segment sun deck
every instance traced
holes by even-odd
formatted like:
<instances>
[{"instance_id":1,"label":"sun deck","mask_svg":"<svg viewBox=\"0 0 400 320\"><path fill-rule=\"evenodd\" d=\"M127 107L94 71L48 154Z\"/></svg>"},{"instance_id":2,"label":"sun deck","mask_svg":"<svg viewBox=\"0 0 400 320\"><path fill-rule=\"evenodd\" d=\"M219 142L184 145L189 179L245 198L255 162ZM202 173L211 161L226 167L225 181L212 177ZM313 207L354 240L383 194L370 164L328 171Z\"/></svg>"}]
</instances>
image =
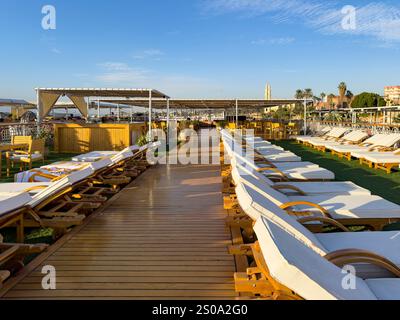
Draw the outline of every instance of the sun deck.
<instances>
[{"instance_id":1,"label":"sun deck","mask_svg":"<svg viewBox=\"0 0 400 320\"><path fill-rule=\"evenodd\" d=\"M235 259L228 253L227 246L233 243L230 229L225 225L226 213L223 207L221 191L222 184L219 166L205 165L177 166L159 166L151 168L111 200L105 208L89 217L85 223L60 240L45 253L39 257L18 276L6 286L8 290L3 297L13 299L70 299L74 298L87 299L233 299L237 297L234 288L233 275L235 271ZM57 290L43 290L41 284L43 276L41 270L44 265L55 266L57 273Z\"/></svg>"}]
</instances>

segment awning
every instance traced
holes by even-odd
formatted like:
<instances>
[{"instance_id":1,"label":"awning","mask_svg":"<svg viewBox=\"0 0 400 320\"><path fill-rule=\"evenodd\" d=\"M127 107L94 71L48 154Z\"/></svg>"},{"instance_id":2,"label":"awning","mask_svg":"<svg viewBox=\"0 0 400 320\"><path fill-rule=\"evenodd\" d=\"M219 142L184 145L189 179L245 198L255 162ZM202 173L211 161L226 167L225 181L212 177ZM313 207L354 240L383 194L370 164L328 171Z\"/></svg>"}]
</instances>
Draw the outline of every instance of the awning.
<instances>
[{"instance_id":1,"label":"awning","mask_svg":"<svg viewBox=\"0 0 400 320\"><path fill-rule=\"evenodd\" d=\"M264 108L268 108L278 106L289 105L297 103L303 100L296 100L278 99L274 100L242 99L173 99L169 99L169 105L171 109L225 109L236 108L236 102L239 109ZM114 103L139 107L149 107L149 99L107 99L101 101L109 103ZM167 99L154 99L152 102L152 108L159 109L167 109Z\"/></svg>"}]
</instances>

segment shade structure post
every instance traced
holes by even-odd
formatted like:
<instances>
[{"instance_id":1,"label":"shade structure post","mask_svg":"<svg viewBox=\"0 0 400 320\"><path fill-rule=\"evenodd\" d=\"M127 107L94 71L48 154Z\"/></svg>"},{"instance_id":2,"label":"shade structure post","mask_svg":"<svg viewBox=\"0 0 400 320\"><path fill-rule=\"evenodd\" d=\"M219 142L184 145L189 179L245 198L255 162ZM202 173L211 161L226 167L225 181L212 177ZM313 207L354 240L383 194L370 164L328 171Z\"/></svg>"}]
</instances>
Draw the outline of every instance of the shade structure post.
<instances>
[{"instance_id":1,"label":"shade structure post","mask_svg":"<svg viewBox=\"0 0 400 320\"><path fill-rule=\"evenodd\" d=\"M238 99L236 99L235 104L235 108L236 118L235 116L236 120L236 130L238 127L238 121L239 123L238 119L239 121L238 116L239 118L238 109Z\"/></svg>"},{"instance_id":2,"label":"shade structure post","mask_svg":"<svg viewBox=\"0 0 400 320\"><path fill-rule=\"evenodd\" d=\"M38 132L39 132L42 121L42 115L43 105L41 99L41 92L38 88L37 90L37 128Z\"/></svg>"},{"instance_id":3,"label":"shade structure post","mask_svg":"<svg viewBox=\"0 0 400 320\"><path fill-rule=\"evenodd\" d=\"M117 121L119 124L120 120L120 106L121 105L117 104Z\"/></svg>"},{"instance_id":4,"label":"shade structure post","mask_svg":"<svg viewBox=\"0 0 400 320\"><path fill-rule=\"evenodd\" d=\"M85 120L87 124L88 122L89 115L90 105L90 97L88 97L87 100L87 110L88 114Z\"/></svg>"},{"instance_id":5,"label":"shade structure post","mask_svg":"<svg viewBox=\"0 0 400 320\"><path fill-rule=\"evenodd\" d=\"M167 99L166 104L167 104L167 108L166 127L167 132L166 137L167 141L166 142L168 146L169 142L169 136L170 120L170 101L171 100Z\"/></svg>"},{"instance_id":6,"label":"shade structure post","mask_svg":"<svg viewBox=\"0 0 400 320\"><path fill-rule=\"evenodd\" d=\"M148 109L149 115L149 139L151 142L152 138L152 90L149 90L149 111Z\"/></svg>"},{"instance_id":7,"label":"shade structure post","mask_svg":"<svg viewBox=\"0 0 400 320\"><path fill-rule=\"evenodd\" d=\"M133 110L133 106L131 106L130 111L130 122L133 123L133 112L134 114Z\"/></svg>"},{"instance_id":8,"label":"shade structure post","mask_svg":"<svg viewBox=\"0 0 400 320\"><path fill-rule=\"evenodd\" d=\"M307 100L305 97L304 102L304 136L308 135L307 134Z\"/></svg>"},{"instance_id":9,"label":"shade structure post","mask_svg":"<svg viewBox=\"0 0 400 320\"><path fill-rule=\"evenodd\" d=\"M100 119L100 99L98 99L97 104L97 118Z\"/></svg>"},{"instance_id":10,"label":"shade structure post","mask_svg":"<svg viewBox=\"0 0 400 320\"><path fill-rule=\"evenodd\" d=\"M68 121L68 107L66 107L65 110L65 120Z\"/></svg>"}]
</instances>

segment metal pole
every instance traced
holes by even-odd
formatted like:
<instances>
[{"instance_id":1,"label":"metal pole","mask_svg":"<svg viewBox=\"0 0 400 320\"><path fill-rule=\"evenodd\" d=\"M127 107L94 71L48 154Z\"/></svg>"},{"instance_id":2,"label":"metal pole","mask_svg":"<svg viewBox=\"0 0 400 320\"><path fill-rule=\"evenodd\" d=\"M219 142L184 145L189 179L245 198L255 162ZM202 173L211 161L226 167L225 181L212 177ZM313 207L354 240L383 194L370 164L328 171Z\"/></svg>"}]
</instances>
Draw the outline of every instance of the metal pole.
<instances>
[{"instance_id":1,"label":"metal pole","mask_svg":"<svg viewBox=\"0 0 400 320\"><path fill-rule=\"evenodd\" d=\"M41 115L41 111L43 108L42 103L40 97L40 91L38 88L37 93L37 129L39 133L41 123L42 121Z\"/></svg>"},{"instance_id":2,"label":"metal pole","mask_svg":"<svg viewBox=\"0 0 400 320\"><path fill-rule=\"evenodd\" d=\"M130 113L131 123L133 123L133 106L131 106Z\"/></svg>"},{"instance_id":3,"label":"metal pole","mask_svg":"<svg viewBox=\"0 0 400 320\"><path fill-rule=\"evenodd\" d=\"M121 105L117 104L117 118L118 124L120 121L120 106Z\"/></svg>"},{"instance_id":4,"label":"metal pole","mask_svg":"<svg viewBox=\"0 0 400 320\"><path fill-rule=\"evenodd\" d=\"M304 136L308 135L307 134L307 99L304 99Z\"/></svg>"},{"instance_id":5,"label":"metal pole","mask_svg":"<svg viewBox=\"0 0 400 320\"><path fill-rule=\"evenodd\" d=\"M98 99L97 104L98 104L97 107L97 118L100 119L100 99Z\"/></svg>"},{"instance_id":6,"label":"metal pole","mask_svg":"<svg viewBox=\"0 0 400 320\"><path fill-rule=\"evenodd\" d=\"M149 90L149 139L152 140L152 90Z\"/></svg>"},{"instance_id":7,"label":"metal pole","mask_svg":"<svg viewBox=\"0 0 400 320\"><path fill-rule=\"evenodd\" d=\"M238 99L236 99L235 104L236 120L236 129L238 129L238 121L239 123L238 119L239 115L238 114Z\"/></svg>"},{"instance_id":8,"label":"metal pole","mask_svg":"<svg viewBox=\"0 0 400 320\"><path fill-rule=\"evenodd\" d=\"M170 101L171 100L167 99L167 115L166 122L167 120L166 127L167 132L166 135L167 140L166 142L168 146L169 143L169 137L170 139L169 135L170 121Z\"/></svg>"}]
</instances>

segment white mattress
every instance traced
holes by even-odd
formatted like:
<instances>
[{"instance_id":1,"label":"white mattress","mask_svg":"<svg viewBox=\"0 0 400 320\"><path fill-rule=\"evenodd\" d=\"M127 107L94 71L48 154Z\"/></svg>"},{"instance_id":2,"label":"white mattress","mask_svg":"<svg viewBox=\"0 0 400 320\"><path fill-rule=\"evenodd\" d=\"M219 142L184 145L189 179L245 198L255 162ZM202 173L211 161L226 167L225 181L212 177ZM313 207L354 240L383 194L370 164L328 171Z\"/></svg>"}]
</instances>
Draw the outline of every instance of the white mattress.
<instances>
[{"instance_id":1,"label":"white mattress","mask_svg":"<svg viewBox=\"0 0 400 320\"><path fill-rule=\"evenodd\" d=\"M24 206L27 205L32 198L31 197L28 193L24 192L1 192L0 195L0 215L3 215L19 209Z\"/></svg>"}]
</instances>

